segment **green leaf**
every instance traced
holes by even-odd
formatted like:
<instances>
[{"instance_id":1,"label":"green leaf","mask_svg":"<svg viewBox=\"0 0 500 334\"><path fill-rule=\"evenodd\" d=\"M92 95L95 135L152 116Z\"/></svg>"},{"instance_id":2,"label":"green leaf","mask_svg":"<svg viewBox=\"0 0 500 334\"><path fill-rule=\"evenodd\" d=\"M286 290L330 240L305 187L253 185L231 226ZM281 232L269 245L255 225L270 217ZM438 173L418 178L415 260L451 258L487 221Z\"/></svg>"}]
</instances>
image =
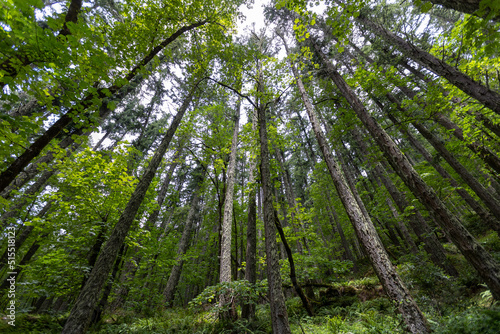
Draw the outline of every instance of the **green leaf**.
<instances>
[{"instance_id":1,"label":"green leaf","mask_svg":"<svg viewBox=\"0 0 500 334\"><path fill-rule=\"evenodd\" d=\"M111 110L115 110L116 108L116 103L113 101L111 101L107 104L107 108Z\"/></svg>"},{"instance_id":2,"label":"green leaf","mask_svg":"<svg viewBox=\"0 0 500 334\"><path fill-rule=\"evenodd\" d=\"M425 4L424 2L420 8L421 12L425 13L429 11L433 6L434 5L430 2L425 2Z\"/></svg>"}]
</instances>

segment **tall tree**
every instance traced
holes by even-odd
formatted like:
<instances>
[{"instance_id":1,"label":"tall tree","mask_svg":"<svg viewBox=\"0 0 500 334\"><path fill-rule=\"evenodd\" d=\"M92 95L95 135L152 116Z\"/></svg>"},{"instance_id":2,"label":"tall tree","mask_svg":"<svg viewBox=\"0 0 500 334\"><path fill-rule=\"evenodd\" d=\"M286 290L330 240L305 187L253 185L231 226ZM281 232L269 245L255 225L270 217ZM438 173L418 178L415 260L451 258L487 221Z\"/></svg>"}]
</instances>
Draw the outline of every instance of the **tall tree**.
<instances>
[{"instance_id":1,"label":"tall tree","mask_svg":"<svg viewBox=\"0 0 500 334\"><path fill-rule=\"evenodd\" d=\"M135 216L162 159L182 119L190 104L196 90L199 82L196 82L193 86L188 94L157 149L148 167L144 173L124 211L114 228L108 240L104 246L88 279L71 311L70 315L63 329L63 333L84 333L91 320L94 309L107 277L111 271L113 264L134 220Z\"/></svg>"},{"instance_id":2,"label":"tall tree","mask_svg":"<svg viewBox=\"0 0 500 334\"><path fill-rule=\"evenodd\" d=\"M364 214L359 206L360 198L356 199L347 182L327 143L314 110L298 72L293 63L290 63L291 69L307 112L319 145L333 182L335 186L358 237L367 253L375 271L389 297L397 302L399 311L402 315L408 330L413 333L429 333L430 331L426 319L418 307L390 261L386 252L368 215ZM284 36L282 38L286 49L288 48ZM287 50L287 55L291 53Z\"/></svg>"},{"instance_id":3,"label":"tall tree","mask_svg":"<svg viewBox=\"0 0 500 334\"><path fill-rule=\"evenodd\" d=\"M232 233L233 208L234 196L234 189L236 165L236 156L238 144L238 138L240 111L240 100L238 100L234 117L234 126L229 159L229 164L227 168L227 181L222 229L221 246L220 282L231 282L231 251L232 245L231 241ZM220 304L224 304L227 303L227 296L221 296ZM224 317L228 316L232 318L236 318L238 314L223 314Z\"/></svg>"}]
</instances>

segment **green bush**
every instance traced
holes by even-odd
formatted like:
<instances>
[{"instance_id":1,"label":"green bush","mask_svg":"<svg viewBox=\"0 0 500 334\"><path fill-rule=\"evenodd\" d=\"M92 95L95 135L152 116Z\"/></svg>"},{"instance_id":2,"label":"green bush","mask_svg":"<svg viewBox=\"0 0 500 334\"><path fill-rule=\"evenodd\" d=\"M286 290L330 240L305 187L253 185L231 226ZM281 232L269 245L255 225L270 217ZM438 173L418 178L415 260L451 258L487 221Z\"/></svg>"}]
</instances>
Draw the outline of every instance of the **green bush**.
<instances>
[{"instance_id":1,"label":"green bush","mask_svg":"<svg viewBox=\"0 0 500 334\"><path fill-rule=\"evenodd\" d=\"M0 322L0 332L3 333L35 334L58 333L62 332L62 324L64 323L64 319L46 314L40 315L21 314L17 314L15 322L15 327L7 324L7 323Z\"/></svg>"},{"instance_id":2,"label":"green bush","mask_svg":"<svg viewBox=\"0 0 500 334\"><path fill-rule=\"evenodd\" d=\"M459 314L456 314L447 318L443 325L435 329L435 334L495 334L500 333L500 308L485 309L473 308Z\"/></svg>"}]
</instances>

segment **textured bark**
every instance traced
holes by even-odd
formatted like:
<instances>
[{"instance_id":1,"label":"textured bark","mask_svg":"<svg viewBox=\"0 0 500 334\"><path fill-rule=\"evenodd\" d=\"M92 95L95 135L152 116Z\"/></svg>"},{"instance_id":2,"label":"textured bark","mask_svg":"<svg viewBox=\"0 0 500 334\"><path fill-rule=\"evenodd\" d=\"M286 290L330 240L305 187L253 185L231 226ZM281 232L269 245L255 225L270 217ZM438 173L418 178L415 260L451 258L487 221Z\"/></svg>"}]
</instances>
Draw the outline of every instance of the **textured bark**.
<instances>
[{"instance_id":1,"label":"textured bark","mask_svg":"<svg viewBox=\"0 0 500 334\"><path fill-rule=\"evenodd\" d=\"M369 257L374 269L386 292L390 298L396 302L408 330L413 333L429 333L430 331L426 320L413 299L391 263L385 250L369 217L363 214L359 206L330 150L316 116L312 105L296 69L292 63L291 67L299 89L300 94L309 117L320 148L323 155L329 171L340 198L353 225L357 235Z\"/></svg>"},{"instance_id":2,"label":"textured bark","mask_svg":"<svg viewBox=\"0 0 500 334\"><path fill-rule=\"evenodd\" d=\"M106 285L103 292L102 296L97 307L94 311L91 321L92 324L100 322L103 313L108 303L108 299L112 291L112 287L120 269L122 262L123 264L122 258L126 248L125 244L123 244L115 261L110 279Z\"/></svg>"},{"instance_id":3,"label":"textured bark","mask_svg":"<svg viewBox=\"0 0 500 334\"><path fill-rule=\"evenodd\" d=\"M234 127L232 139L231 148L227 170L226 192L225 196L223 222L222 225L221 246L220 271L219 282L231 282L231 264L232 232L233 208L236 161L236 157L238 142L238 138L240 111L240 102L238 101L237 109L234 122ZM222 316L225 318L237 318L237 314L224 313ZM220 301L221 305L226 304L228 297L221 295ZM235 307L231 307L232 310Z\"/></svg>"},{"instance_id":4,"label":"textured bark","mask_svg":"<svg viewBox=\"0 0 500 334\"><path fill-rule=\"evenodd\" d=\"M65 17L65 21L63 25L63 28L59 31L59 35L66 36L72 34L67 26L67 23L71 22L72 23L77 23L79 13L80 13L82 5L83 0L72 0L68 9L68 11Z\"/></svg>"},{"instance_id":5,"label":"textured bark","mask_svg":"<svg viewBox=\"0 0 500 334\"><path fill-rule=\"evenodd\" d=\"M358 117L373 137L391 165L408 187L433 215L440 226L485 281L492 292L494 299L500 298L500 267L493 257L484 249L452 214L441 201L433 190L423 180L385 131L369 114L364 106L324 54L318 46L314 43L315 48L326 70L327 74L339 89L353 109Z\"/></svg>"},{"instance_id":6,"label":"textured bark","mask_svg":"<svg viewBox=\"0 0 500 334\"><path fill-rule=\"evenodd\" d=\"M438 75L444 78L461 90L498 114L500 114L500 94L475 81L467 75L418 47L409 43L400 37L389 31L380 25L371 21L366 16L360 15L357 20L376 34L388 42L396 46L399 50L407 55L416 62L432 71Z\"/></svg>"},{"instance_id":7,"label":"textured bark","mask_svg":"<svg viewBox=\"0 0 500 334\"><path fill-rule=\"evenodd\" d=\"M256 283L257 277L256 273L257 267L257 263L256 259L257 253L257 229L256 224L257 220L256 185L254 185L256 179L255 175L257 167L257 159L251 161L251 164L249 172L249 184L252 185L248 197L247 233L245 279L252 284ZM242 304L242 318L249 320L255 318L255 304ZM257 118L256 112L254 110L252 122L252 131L255 132L257 128Z\"/></svg>"},{"instance_id":8,"label":"textured bark","mask_svg":"<svg viewBox=\"0 0 500 334\"><path fill-rule=\"evenodd\" d=\"M133 221L151 183L163 157L178 126L192 99L196 85L187 96L157 149L155 153L133 193L123 212L115 226L108 240L104 246L86 284L81 291L74 305L62 331L63 334L75 334L84 333L90 321L99 297L121 247L129 231Z\"/></svg>"},{"instance_id":9,"label":"textured bark","mask_svg":"<svg viewBox=\"0 0 500 334\"><path fill-rule=\"evenodd\" d=\"M72 122L75 118L81 120L85 118L81 111L91 107L95 104L94 99L103 100L107 95L117 93L121 86L116 84L107 88L99 89L95 95L88 95L79 102L77 107L70 108L68 112L60 117L52 126L32 143L28 149L17 158L14 162L10 164L8 168L0 174L0 191L3 191L14 179L32 160L38 156L41 152L62 130ZM183 34L188 31L194 29L207 23L207 21L200 21L187 26L183 26L148 53L123 79L129 82L138 74L139 70L149 63L154 57L168 45L174 41ZM71 115L76 114L76 116Z\"/></svg>"},{"instance_id":10,"label":"textured bark","mask_svg":"<svg viewBox=\"0 0 500 334\"><path fill-rule=\"evenodd\" d=\"M199 211L199 206L201 191L200 189L203 183L205 174L205 170L203 168L203 175L197 180L197 184L192 198L190 208L178 246L176 263L172 268L170 275L163 293L163 303L170 307L173 303L175 290L179 281L184 261L183 257L186 253L189 247L194 223Z\"/></svg>"},{"instance_id":11,"label":"textured bark","mask_svg":"<svg viewBox=\"0 0 500 334\"><path fill-rule=\"evenodd\" d=\"M257 108L258 112L259 128L261 169L261 182L263 190L263 219L265 232L266 265L268 284L268 290L271 313L271 318L273 333L278 334L290 334L291 332L288 320L288 316L282 289L282 281L279 268L280 268L276 240L276 233L272 192L272 186L270 174L270 159L266 123L266 105L259 105ZM259 82L257 91L262 93L263 89L262 84Z\"/></svg>"}]
</instances>

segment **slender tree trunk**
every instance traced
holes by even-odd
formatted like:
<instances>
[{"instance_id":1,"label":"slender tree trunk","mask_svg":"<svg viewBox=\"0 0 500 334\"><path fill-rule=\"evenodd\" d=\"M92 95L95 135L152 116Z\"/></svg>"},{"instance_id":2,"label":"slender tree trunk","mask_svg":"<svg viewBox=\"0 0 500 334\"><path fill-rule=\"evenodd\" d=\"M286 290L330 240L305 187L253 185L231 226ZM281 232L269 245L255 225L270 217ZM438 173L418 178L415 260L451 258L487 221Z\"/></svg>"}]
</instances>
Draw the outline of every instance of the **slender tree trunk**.
<instances>
[{"instance_id":1,"label":"slender tree trunk","mask_svg":"<svg viewBox=\"0 0 500 334\"><path fill-rule=\"evenodd\" d=\"M248 197L247 235L246 254L246 259L245 278L249 283L254 284L256 283L257 275L257 263L256 259L257 255L257 228L256 224L257 220L257 206L256 199L257 185L254 184L256 179L255 175L257 167L257 158L251 161L249 173L250 177L249 176L250 191ZM250 320L255 318L255 305L251 303L242 305L242 318ZM254 133L257 128L257 119L256 111L253 112L252 129Z\"/></svg>"},{"instance_id":2,"label":"slender tree trunk","mask_svg":"<svg viewBox=\"0 0 500 334\"><path fill-rule=\"evenodd\" d=\"M177 114L174 118L162 141L156 151L151 161L138 184L110 236L103 248L86 284L81 291L72 309L63 329L63 334L77 334L84 333L91 320L92 315L97 303L99 297L121 247L129 231L133 221L151 183L163 157L177 128L181 121L193 97L197 83L191 90L185 99Z\"/></svg>"},{"instance_id":3,"label":"slender tree trunk","mask_svg":"<svg viewBox=\"0 0 500 334\"><path fill-rule=\"evenodd\" d=\"M227 176L226 191L224 207L224 212L222 228L220 270L220 282L231 282L231 268L232 230L234 191L236 161L236 157L238 142L239 120L240 106L240 101L238 101L237 109L235 114L234 125L229 162L227 170ZM227 319L237 319L237 313L225 312L221 315ZM220 295L220 304L223 305L228 302L229 296ZM234 310L233 304L230 310Z\"/></svg>"},{"instance_id":4,"label":"slender tree trunk","mask_svg":"<svg viewBox=\"0 0 500 334\"><path fill-rule=\"evenodd\" d=\"M435 218L443 230L457 246L465 257L473 266L484 280L492 292L494 299L500 298L500 267L493 257L484 249L452 214L440 200L434 191L425 182L415 170L403 154L383 129L368 112L360 101L318 46L314 43L315 48L326 70L327 74L339 89L381 149L388 161L404 182Z\"/></svg>"},{"instance_id":5,"label":"slender tree trunk","mask_svg":"<svg viewBox=\"0 0 500 334\"><path fill-rule=\"evenodd\" d=\"M273 333L278 334L290 334L291 332L288 320L288 315L282 288L282 280L280 274L280 270L279 259L277 251L275 222L272 194L272 189L270 169L270 156L268 146L268 141L266 123L266 105L259 105L257 108L258 112L260 145L261 171L261 180L263 191L263 218L265 230L265 241L268 287ZM258 85L258 92L262 93L263 89L261 81ZM262 80L260 73L258 78Z\"/></svg>"},{"instance_id":6,"label":"slender tree trunk","mask_svg":"<svg viewBox=\"0 0 500 334\"><path fill-rule=\"evenodd\" d=\"M288 243L280 222L278 216L278 214L275 209L274 213L275 219L275 224L283 244L285 248L290 267L290 278L295 290L299 296L301 300L303 305L307 312L309 316L314 316L314 312L312 307L308 299L304 293L300 285L298 284L296 274L294 261L292 252Z\"/></svg>"},{"instance_id":7,"label":"slender tree trunk","mask_svg":"<svg viewBox=\"0 0 500 334\"><path fill-rule=\"evenodd\" d=\"M172 163L170 165L160 189L157 194L157 198L156 201L159 209L155 209L149 216L145 226L146 230L151 230L153 226L157 223L160 211L166 197L167 193L173 174L175 170L179 164L178 160L181 155L182 149L181 145L172 159Z\"/></svg>"},{"instance_id":8,"label":"slender tree trunk","mask_svg":"<svg viewBox=\"0 0 500 334\"><path fill-rule=\"evenodd\" d=\"M174 299L174 293L180 278L184 261L184 256L188 249L191 239L192 229L199 210L199 205L201 194L201 189L205 176L205 169L203 169L202 175L196 181L197 185L192 198L190 207L182 235L178 245L176 264L172 268L170 275L163 293L163 301L166 306L171 306Z\"/></svg>"}]
</instances>

